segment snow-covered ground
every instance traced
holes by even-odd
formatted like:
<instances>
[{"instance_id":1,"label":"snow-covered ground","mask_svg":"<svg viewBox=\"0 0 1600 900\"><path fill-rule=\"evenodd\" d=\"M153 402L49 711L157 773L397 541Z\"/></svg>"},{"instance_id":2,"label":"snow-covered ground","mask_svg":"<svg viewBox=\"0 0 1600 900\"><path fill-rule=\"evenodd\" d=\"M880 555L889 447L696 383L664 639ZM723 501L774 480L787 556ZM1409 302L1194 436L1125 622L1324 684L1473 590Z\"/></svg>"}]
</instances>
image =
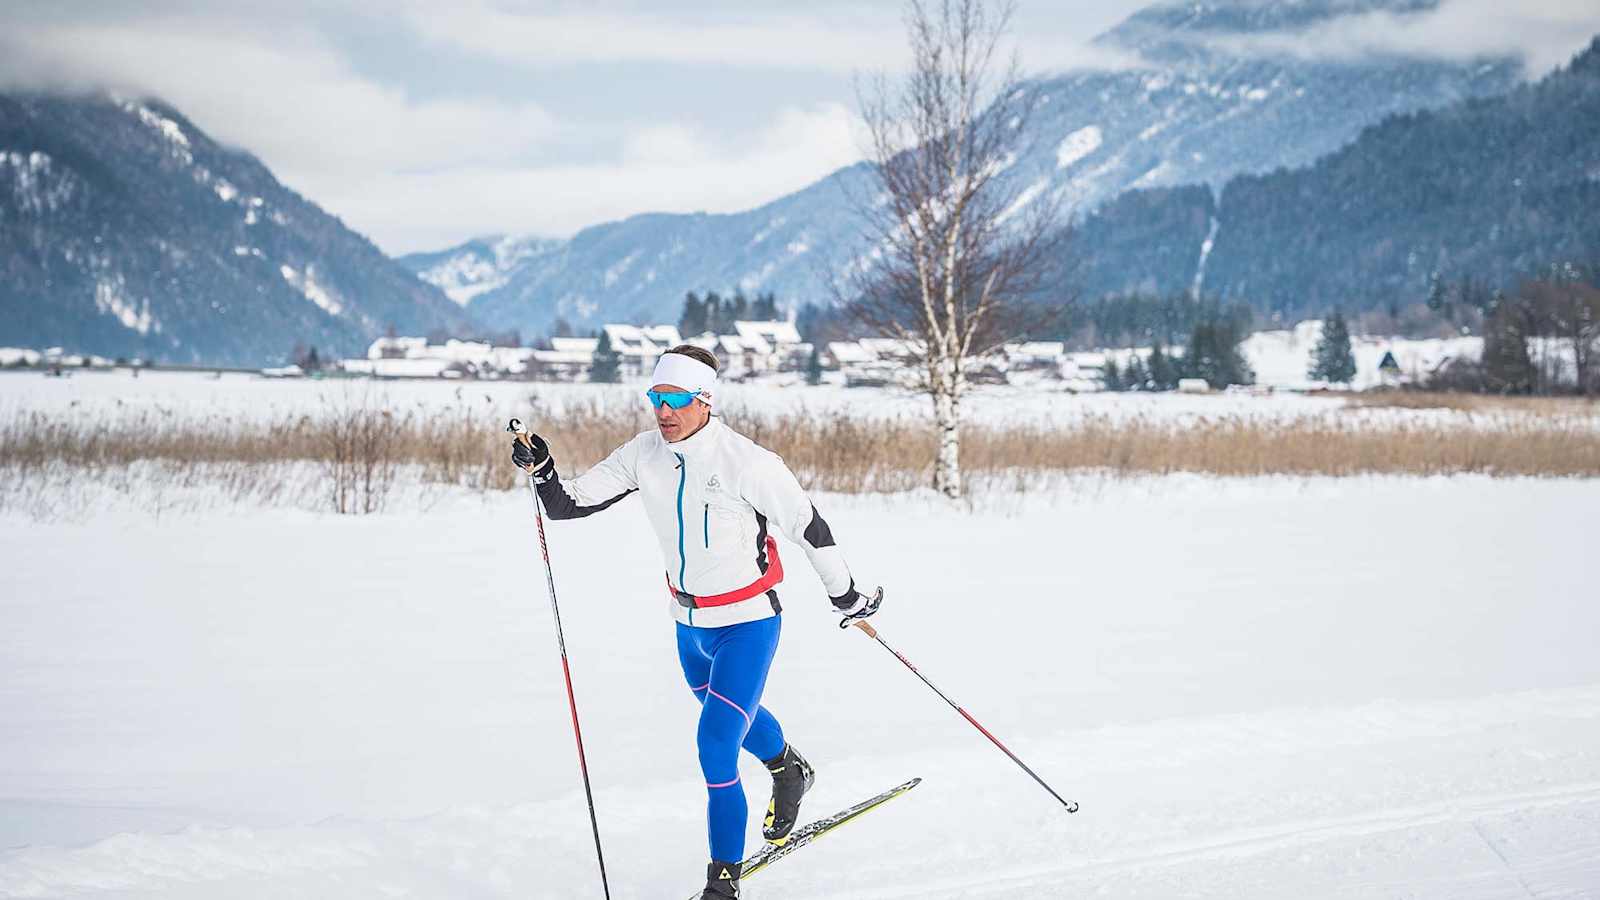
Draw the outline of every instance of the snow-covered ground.
<instances>
[{"instance_id":1,"label":"snow-covered ground","mask_svg":"<svg viewBox=\"0 0 1600 900\"><path fill-rule=\"evenodd\" d=\"M157 414L165 421L202 420L213 422L280 420L353 404L438 412L468 410L500 423L512 415L529 419L530 397L555 414L572 404L634 411L645 423L644 382L615 385L512 382L452 382L430 379L385 381L276 379L250 374L205 374L114 371L83 371L66 378L52 378L38 372L0 372L0 421L31 410L104 420L121 416ZM964 417L973 424L1024 424L1042 427L1067 427L1089 421L1115 423L1135 421L1183 425L1206 421L1231 420L1288 423L1313 420L1359 427L1437 426L1492 429L1510 423L1600 426L1600 405L1591 405L1586 412L1556 419L1507 411L1479 412L1445 409L1352 408L1339 395L1222 393L1213 395L1071 393L1047 386L976 386L964 400ZM742 416L788 413L868 419L930 419L931 405L926 396L904 389L804 385L797 382L722 385L719 405L733 424ZM529 424L559 429L559 421Z\"/></svg>"},{"instance_id":2,"label":"snow-covered ground","mask_svg":"<svg viewBox=\"0 0 1600 900\"><path fill-rule=\"evenodd\" d=\"M791 566L784 640L766 699L820 772L807 812L825 813L916 774L927 779L918 790L748 882L751 900L790 898L1600 898L1600 616L1593 531L1600 481L1472 479L1171 479L1076 480L1003 511L959 512L925 496L819 497L859 577L888 586L880 631L1083 809L1070 817L872 641L836 628L814 575ZM600 896L528 501L517 494L449 495L428 511L352 518L259 508L162 517L110 512L77 523L0 519L0 896L68 898L571 898ZM593 519L551 525L551 543L615 898L684 898L703 874L703 788L693 754L695 704L677 670L655 544L633 500ZM240 383L240 409L278 400L277 384ZM97 409L96 377L64 384ZM746 782L758 789L766 776L747 759Z\"/></svg>"}]
</instances>

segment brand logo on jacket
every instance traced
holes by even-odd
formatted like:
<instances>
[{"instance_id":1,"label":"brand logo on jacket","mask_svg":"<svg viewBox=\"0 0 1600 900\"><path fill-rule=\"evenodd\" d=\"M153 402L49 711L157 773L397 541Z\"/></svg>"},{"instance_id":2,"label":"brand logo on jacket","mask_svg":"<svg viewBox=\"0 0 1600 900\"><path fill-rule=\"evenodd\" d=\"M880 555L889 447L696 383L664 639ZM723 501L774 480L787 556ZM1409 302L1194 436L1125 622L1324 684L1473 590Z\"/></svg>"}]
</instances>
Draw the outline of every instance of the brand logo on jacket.
<instances>
[{"instance_id":1,"label":"brand logo on jacket","mask_svg":"<svg viewBox=\"0 0 1600 900\"><path fill-rule=\"evenodd\" d=\"M718 476L713 474L709 480L706 483L705 487L707 491L713 492L717 492L722 489L722 485Z\"/></svg>"}]
</instances>

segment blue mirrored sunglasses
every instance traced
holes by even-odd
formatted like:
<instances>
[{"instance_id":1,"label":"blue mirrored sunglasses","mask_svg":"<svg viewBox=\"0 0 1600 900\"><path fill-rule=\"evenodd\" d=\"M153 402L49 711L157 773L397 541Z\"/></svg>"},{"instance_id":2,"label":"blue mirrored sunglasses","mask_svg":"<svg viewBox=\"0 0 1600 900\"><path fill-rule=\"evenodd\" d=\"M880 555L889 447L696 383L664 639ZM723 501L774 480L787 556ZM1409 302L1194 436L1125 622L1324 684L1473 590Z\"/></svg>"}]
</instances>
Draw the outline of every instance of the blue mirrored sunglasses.
<instances>
[{"instance_id":1,"label":"blue mirrored sunglasses","mask_svg":"<svg viewBox=\"0 0 1600 900\"><path fill-rule=\"evenodd\" d=\"M658 408L663 402L671 409L682 409L691 404L697 396L697 392L685 391L676 391L670 392L651 390L647 390L646 395L653 408Z\"/></svg>"}]
</instances>

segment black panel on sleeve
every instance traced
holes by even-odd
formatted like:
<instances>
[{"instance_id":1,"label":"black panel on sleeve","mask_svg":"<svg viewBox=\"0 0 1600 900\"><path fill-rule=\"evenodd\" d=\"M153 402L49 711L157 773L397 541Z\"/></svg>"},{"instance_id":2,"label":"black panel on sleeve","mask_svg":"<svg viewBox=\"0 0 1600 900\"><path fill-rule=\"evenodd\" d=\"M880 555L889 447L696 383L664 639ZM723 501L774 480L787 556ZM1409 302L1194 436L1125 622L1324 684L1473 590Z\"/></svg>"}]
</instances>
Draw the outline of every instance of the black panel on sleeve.
<instances>
[{"instance_id":1,"label":"black panel on sleeve","mask_svg":"<svg viewBox=\"0 0 1600 900\"><path fill-rule=\"evenodd\" d=\"M627 490L599 504L586 506L579 505L566 491L562 486L558 475L553 473L551 477L537 486L538 494L551 518L555 520L581 518L606 509L637 490L636 488Z\"/></svg>"},{"instance_id":2,"label":"black panel on sleeve","mask_svg":"<svg viewBox=\"0 0 1600 900\"><path fill-rule=\"evenodd\" d=\"M835 546L835 540L828 525L813 504L812 506L812 517L803 534L804 539L814 548L819 549Z\"/></svg>"}]
</instances>

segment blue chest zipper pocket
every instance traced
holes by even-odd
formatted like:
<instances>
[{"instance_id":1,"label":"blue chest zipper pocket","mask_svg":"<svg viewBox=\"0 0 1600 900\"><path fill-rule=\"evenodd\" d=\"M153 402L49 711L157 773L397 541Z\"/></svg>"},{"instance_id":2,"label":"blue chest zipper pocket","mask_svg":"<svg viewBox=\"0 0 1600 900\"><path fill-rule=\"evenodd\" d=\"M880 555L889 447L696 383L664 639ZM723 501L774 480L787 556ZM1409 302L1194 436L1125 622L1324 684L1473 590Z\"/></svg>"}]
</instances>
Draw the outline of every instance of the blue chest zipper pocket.
<instances>
[{"instance_id":1,"label":"blue chest zipper pocket","mask_svg":"<svg viewBox=\"0 0 1600 900\"><path fill-rule=\"evenodd\" d=\"M704 505L703 523L704 545L709 550L709 503Z\"/></svg>"}]
</instances>

